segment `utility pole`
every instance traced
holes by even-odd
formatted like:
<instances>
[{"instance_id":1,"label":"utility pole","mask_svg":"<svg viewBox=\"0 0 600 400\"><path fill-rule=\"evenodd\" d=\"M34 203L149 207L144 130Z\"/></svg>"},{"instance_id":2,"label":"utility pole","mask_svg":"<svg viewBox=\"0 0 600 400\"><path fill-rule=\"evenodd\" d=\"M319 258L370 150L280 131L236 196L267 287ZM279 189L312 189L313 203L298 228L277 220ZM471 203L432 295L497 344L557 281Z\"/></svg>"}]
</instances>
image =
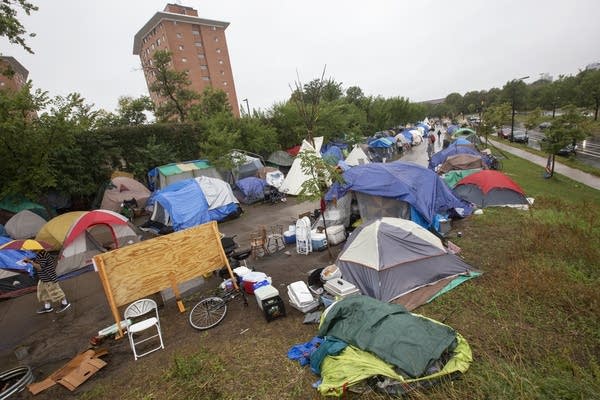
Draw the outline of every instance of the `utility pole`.
<instances>
[{"instance_id":1,"label":"utility pole","mask_svg":"<svg viewBox=\"0 0 600 400\"><path fill-rule=\"evenodd\" d=\"M248 99L246 98L242 100L242 101L246 103L247 112L249 117L250 117L250 112Z\"/></svg>"}]
</instances>

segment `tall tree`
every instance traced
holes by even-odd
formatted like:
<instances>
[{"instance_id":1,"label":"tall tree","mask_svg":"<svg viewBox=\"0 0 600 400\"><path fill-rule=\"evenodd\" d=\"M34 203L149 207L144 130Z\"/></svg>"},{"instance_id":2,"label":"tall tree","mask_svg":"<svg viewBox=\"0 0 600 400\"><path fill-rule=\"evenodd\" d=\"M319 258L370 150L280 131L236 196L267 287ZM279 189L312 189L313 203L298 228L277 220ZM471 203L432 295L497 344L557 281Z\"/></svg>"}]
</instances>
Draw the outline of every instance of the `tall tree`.
<instances>
[{"instance_id":1,"label":"tall tree","mask_svg":"<svg viewBox=\"0 0 600 400\"><path fill-rule=\"evenodd\" d=\"M17 8L21 8L27 15L30 15L32 11L37 11L38 7L26 0L2 0L0 3L0 36L6 37L10 43L16 44L21 46L28 52L32 54L35 52L25 43L25 36L34 37L35 33L28 33L17 17Z\"/></svg>"},{"instance_id":2,"label":"tall tree","mask_svg":"<svg viewBox=\"0 0 600 400\"><path fill-rule=\"evenodd\" d=\"M200 98L199 94L190 88L191 82L188 77L187 71L177 71L171 68L172 62L170 52L165 50L158 50L153 54L152 63L143 65L144 70L152 76L154 81L150 86L149 90L159 96L161 100L157 106L155 112L157 118L161 121L167 121L175 119L182 123L187 120L188 114L191 107Z\"/></svg>"}]
</instances>

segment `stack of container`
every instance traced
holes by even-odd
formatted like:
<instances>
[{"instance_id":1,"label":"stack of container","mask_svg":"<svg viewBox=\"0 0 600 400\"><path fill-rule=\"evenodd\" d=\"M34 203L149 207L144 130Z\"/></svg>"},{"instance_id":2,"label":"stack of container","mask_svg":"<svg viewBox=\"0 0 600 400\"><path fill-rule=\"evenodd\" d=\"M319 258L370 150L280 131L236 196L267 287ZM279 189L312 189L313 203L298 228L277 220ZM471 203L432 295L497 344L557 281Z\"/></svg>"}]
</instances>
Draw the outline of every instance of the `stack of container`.
<instances>
[{"instance_id":1,"label":"stack of container","mask_svg":"<svg viewBox=\"0 0 600 400\"><path fill-rule=\"evenodd\" d=\"M338 300L342 299L349 296L360 294L360 290L354 285L349 282L344 280L340 278L328 280L324 285L324 290L333 295Z\"/></svg>"},{"instance_id":2,"label":"stack of container","mask_svg":"<svg viewBox=\"0 0 600 400\"><path fill-rule=\"evenodd\" d=\"M287 286L288 293L290 305L295 308L304 313L311 311L319 306L319 299L314 298L305 282L301 281L296 281Z\"/></svg>"}]
</instances>

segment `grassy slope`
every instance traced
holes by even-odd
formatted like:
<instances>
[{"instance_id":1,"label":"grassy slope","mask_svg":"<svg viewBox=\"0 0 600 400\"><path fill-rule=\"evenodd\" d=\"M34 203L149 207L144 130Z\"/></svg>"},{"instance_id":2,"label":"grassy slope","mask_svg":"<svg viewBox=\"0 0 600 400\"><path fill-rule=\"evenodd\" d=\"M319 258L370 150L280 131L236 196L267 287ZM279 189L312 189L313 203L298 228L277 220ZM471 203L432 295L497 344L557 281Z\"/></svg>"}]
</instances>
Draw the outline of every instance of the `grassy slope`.
<instances>
[{"instance_id":1,"label":"grassy slope","mask_svg":"<svg viewBox=\"0 0 600 400\"><path fill-rule=\"evenodd\" d=\"M542 179L542 168L520 159L512 157L504 161L504 170L524 188L528 196L535 197L535 207L529 212L501 208L485 210L484 214L456 222L450 236L460 229L464 235L450 238L462 248L464 259L485 273L416 311L442 321L458 330L470 343L474 356L473 364L463 379L420 393L412 394L411 398L459 399L594 399L600 392L600 293L598 289L600 250L600 193L560 176L547 180ZM251 345L240 348L235 341L227 347L202 346L184 350L171 361L168 370L141 371L139 376L116 377L133 383L124 391L115 392L113 385L99 384L79 397L83 399L120 398L135 399L236 399L240 398L271 399L296 399L319 398L310 385L317 378L308 371L285 359L282 351L303 338L308 340L310 329L297 334L287 331L269 339L256 337ZM261 359L282 359L279 365L261 365ZM386 398L372 393L362 399ZM240 382L246 382L244 392L240 394ZM209 343L210 331L205 337Z\"/></svg>"}]
</instances>

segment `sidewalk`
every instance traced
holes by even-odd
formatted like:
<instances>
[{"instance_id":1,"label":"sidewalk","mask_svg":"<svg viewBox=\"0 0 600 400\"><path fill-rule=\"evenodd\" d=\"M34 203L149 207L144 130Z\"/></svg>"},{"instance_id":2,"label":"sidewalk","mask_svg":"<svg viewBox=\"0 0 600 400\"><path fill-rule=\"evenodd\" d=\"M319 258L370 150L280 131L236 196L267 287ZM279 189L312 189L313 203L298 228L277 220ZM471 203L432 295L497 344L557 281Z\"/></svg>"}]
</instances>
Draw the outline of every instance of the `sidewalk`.
<instances>
[{"instance_id":1,"label":"sidewalk","mask_svg":"<svg viewBox=\"0 0 600 400\"><path fill-rule=\"evenodd\" d=\"M595 176L585 172L569 167L558 162L555 162L554 172L565 176L571 179L600 191L600 177ZM488 139L489 143L503 151L507 152L530 161L535 164L545 167L547 162L546 158L531 153L514 147L503 144L495 140Z\"/></svg>"}]
</instances>

